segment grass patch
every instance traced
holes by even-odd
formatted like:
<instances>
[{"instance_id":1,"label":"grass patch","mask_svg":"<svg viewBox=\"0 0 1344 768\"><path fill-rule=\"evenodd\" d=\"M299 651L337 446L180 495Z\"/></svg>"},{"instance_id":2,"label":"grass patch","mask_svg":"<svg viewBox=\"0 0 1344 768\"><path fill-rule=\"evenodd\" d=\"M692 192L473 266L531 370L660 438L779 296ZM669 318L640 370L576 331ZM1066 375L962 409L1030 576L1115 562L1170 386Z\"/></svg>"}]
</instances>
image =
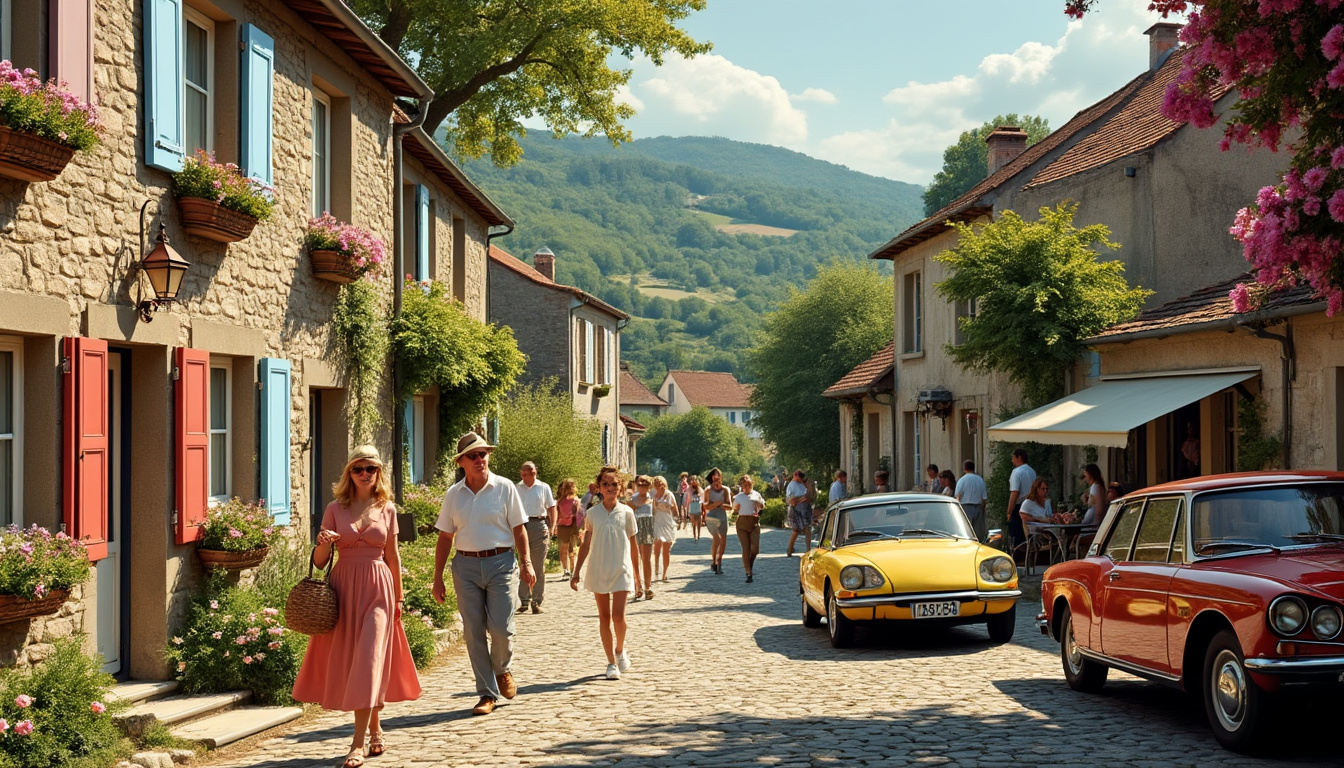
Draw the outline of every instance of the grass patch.
<instances>
[{"instance_id":1,"label":"grass patch","mask_svg":"<svg viewBox=\"0 0 1344 768\"><path fill-rule=\"evenodd\" d=\"M197 742L174 736L167 725L156 721L147 727L137 741L137 750L161 750L184 749L191 750L198 755L204 754L204 748Z\"/></svg>"}]
</instances>

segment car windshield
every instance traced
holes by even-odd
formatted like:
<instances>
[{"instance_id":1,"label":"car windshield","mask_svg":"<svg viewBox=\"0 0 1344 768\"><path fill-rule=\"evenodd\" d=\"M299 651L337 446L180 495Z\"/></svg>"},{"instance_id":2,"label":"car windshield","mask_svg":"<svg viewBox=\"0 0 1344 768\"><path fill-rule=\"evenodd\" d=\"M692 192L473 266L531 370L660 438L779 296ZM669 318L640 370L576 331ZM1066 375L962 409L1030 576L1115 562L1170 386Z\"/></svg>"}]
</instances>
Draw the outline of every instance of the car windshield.
<instances>
[{"instance_id":1,"label":"car windshield","mask_svg":"<svg viewBox=\"0 0 1344 768\"><path fill-rule=\"evenodd\" d=\"M1196 554L1224 554L1240 548L1292 546L1319 542L1344 540L1344 483L1320 483L1298 486L1252 488L1206 493L1195 497L1191 518L1193 547Z\"/></svg>"},{"instance_id":2,"label":"car windshield","mask_svg":"<svg viewBox=\"0 0 1344 768\"><path fill-rule=\"evenodd\" d=\"M843 545L884 538L899 537L949 537L970 538L972 533L964 513L958 503L935 501L910 501L855 507L842 510L838 524L837 537Z\"/></svg>"}]
</instances>

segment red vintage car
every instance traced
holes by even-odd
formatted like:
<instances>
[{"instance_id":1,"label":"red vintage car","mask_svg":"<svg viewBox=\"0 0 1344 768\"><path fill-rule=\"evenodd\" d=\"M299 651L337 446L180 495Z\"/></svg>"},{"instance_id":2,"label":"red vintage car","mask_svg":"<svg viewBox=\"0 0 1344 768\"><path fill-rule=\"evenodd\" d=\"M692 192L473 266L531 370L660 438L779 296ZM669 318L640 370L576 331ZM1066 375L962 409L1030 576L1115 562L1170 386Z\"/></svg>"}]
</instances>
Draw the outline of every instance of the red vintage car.
<instances>
[{"instance_id":1,"label":"red vintage car","mask_svg":"<svg viewBox=\"0 0 1344 768\"><path fill-rule=\"evenodd\" d=\"M1213 732L1224 747L1245 752L1258 742L1273 698L1293 691L1344 693L1344 473L1304 471L1218 475L1164 484L1132 493L1112 504L1086 557L1054 565L1044 573L1039 628L1060 642L1064 676L1075 691L1098 691L1112 667L1201 696Z\"/></svg>"}]
</instances>

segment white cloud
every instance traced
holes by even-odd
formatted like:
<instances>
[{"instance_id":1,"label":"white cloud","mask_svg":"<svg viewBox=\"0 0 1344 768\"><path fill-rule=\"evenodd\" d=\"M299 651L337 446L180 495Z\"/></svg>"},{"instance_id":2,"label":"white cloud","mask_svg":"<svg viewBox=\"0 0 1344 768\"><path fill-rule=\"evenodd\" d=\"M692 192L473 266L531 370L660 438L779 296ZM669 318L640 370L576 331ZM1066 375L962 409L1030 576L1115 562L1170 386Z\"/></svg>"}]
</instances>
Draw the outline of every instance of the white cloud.
<instances>
[{"instance_id":1,"label":"white cloud","mask_svg":"<svg viewBox=\"0 0 1344 768\"><path fill-rule=\"evenodd\" d=\"M823 104L832 105L838 103L838 98L831 92L825 89L817 88L807 88L802 93L790 95L793 101L809 101Z\"/></svg>"},{"instance_id":2,"label":"white cloud","mask_svg":"<svg viewBox=\"0 0 1344 768\"><path fill-rule=\"evenodd\" d=\"M662 132L672 134L718 135L741 140L793 146L805 141L808 134L806 114L794 106L789 95L776 78L736 65L724 57L710 54L688 59L675 55L668 56L652 76L635 82L632 94L644 102L641 118L659 125ZM645 68L648 62L636 62L636 73Z\"/></svg>"},{"instance_id":3,"label":"white cloud","mask_svg":"<svg viewBox=\"0 0 1344 768\"><path fill-rule=\"evenodd\" d=\"M643 110L645 106L644 102L632 92L628 85L623 84L617 87L615 98L616 103L621 104L626 104L638 111Z\"/></svg>"}]
</instances>

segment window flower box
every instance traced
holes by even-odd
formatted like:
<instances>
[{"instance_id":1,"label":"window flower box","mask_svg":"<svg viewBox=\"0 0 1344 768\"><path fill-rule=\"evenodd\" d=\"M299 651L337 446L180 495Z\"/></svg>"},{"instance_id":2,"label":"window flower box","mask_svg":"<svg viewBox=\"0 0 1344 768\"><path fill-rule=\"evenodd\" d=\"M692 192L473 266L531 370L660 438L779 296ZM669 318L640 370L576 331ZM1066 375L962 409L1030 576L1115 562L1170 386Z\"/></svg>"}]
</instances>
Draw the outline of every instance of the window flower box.
<instances>
[{"instance_id":1,"label":"window flower box","mask_svg":"<svg viewBox=\"0 0 1344 768\"><path fill-rule=\"evenodd\" d=\"M386 250L383 241L364 229L338 220L328 214L309 220L304 242L309 252L312 272L315 277L337 283L348 283L361 278L373 279L377 276L386 258Z\"/></svg>"},{"instance_id":2,"label":"window flower box","mask_svg":"<svg viewBox=\"0 0 1344 768\"><path fill-rule=\"evenodd\" d=\"M54 533L35 525L26 529L10 526L0 530L0 624L55 613L68 598L71 589L87 580L91 573L87 553L83 544L62 533Z\"/></svg>"},{"instance_id":3,"label":"window flower box","mask_svg":"<svg viewBox=\"0 0 1344 768\"><path fill-rule=\"evenodd\" d=\"M0 126L0 176L30 182L51 181L58 177L73 157L74 149L29 133L19 132Z\"/></svg>"},{"instance_id":4,"label":"window flower box","mask_svg":"<svg viewBox=\"0 0 1344 768\"><path fill-rule=\"evenodd\" d=\"M221 243L237 242L247 238L258 223L257 219L242 213L225 208L216 202L199 198L178 198L183 227L188 234Z\"/></svg>"},{"instance_id":5,"label":"window flower box","mask_svg":"<svg viewBox=\"0 0 1344 768\"><path fill-rule=\"evenodd\" d=\"M195 155L184 160L183 169L173 174L173 185L185 230L190 235L226 244L243 240L250 235L254 227L271 216L274 208L274 190L258 179L244 177L237 164L216 162L212 154L199 150Z\"/></svg>"},{"instance_id":6,"label":"window flower box","mask_svg":"<svg viewBox=\"0 0 1344 768\"><path fill-rule=\"evenodd\" d=\"M611 389L611 385L607 384L602 385L597 385L592 388L591 392L593 397L598 398L603 398L610 394Z\"/></svg>"},{"instance_id":7,"label":"window flower box","mask_svg":"<svg viewBox=\"0 0 1344 768\"><path fill-rule=\"evenodd\" d=\"M69 590L61 589L48 592L42 597L30 600L20 596L11 594L0 594L0 624L54 614L58 612L69 596Z\"/></svg>"},{"instance_id":8,"label":"window flower box","mask_svg":"<svg viewBox=\"0 0 1344 768\"><path fill-rule=\"evenodd\" d=\"M201 528L201 536L197 550L198 559L209 569L241 570L258 566L265 559L270 545L280 534L263 502L243 502L236 497L209 510Z\"/></svg>"},{"instance_id":9,"label":"window flower box","mask_svg":"<svg viewBox=\"0 0 1344 768\"><path fill-rule=\"evenodd\" d=\"M241 551L216 550L203 548L197 548L197 554L203 565L208 569L241 570L256 567L263 562L269 551L268 547Z\"/></svg>"},{"instance_id":10,"label":"window flower box","mask_svg":"<svg viewBox=\"0 0 1344 768\"><path fill-rule=\"evenodd\" d=\"M27 182L49 181L58 177L77 151L89 151L98 145L101 127L96 107L75 97L54 81L42 82L33 70L16 70L9 60L0 60L0 176Z\"/></svg>"}]
</instances>

